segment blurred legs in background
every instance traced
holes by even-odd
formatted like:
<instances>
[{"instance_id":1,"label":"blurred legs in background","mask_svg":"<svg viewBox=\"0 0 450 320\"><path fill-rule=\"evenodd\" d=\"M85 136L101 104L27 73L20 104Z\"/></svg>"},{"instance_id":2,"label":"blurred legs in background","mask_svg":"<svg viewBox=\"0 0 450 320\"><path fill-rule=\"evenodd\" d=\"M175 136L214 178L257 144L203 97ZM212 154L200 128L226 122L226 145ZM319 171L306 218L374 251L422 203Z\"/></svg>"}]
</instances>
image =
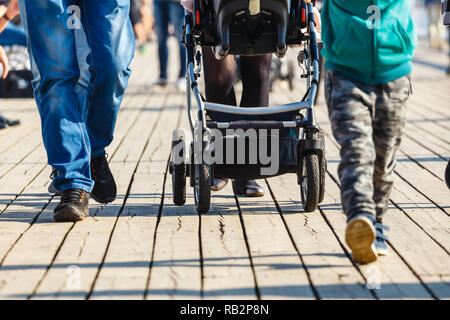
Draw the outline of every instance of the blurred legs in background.
<instances>
[{"instance_id":1,"label":"blurred legs in background","mask_svg":"<svg viewBox=\"0 0 450 320\"><path fill-rule=\"evenodd\" d=\"M169 24L173 25L174 29L174 34L179 45L180 68L177 83L177 87L182 90L185 89L186 57L185 48L181 42L183 31L184 9L178 2L159 0L154 0L154 9L155 27L158 39L159 72L159 78L156 84L159 85L167 85L168 81L168 58L169 56L167 42L169 35Z\"/></svg>"},{"instance_id":2,"label":"blurred legs in background","mask_svg":"<svg viewBox=\"0 0 450 320\"><path fill-rule=\"evenodd\" d=\"M443 45L442 37L444 29L441 19L441 2L430 2L426 4L428 20L429 42L430 48L434 49L443 50Z\"/></svg>"}]
</instances>

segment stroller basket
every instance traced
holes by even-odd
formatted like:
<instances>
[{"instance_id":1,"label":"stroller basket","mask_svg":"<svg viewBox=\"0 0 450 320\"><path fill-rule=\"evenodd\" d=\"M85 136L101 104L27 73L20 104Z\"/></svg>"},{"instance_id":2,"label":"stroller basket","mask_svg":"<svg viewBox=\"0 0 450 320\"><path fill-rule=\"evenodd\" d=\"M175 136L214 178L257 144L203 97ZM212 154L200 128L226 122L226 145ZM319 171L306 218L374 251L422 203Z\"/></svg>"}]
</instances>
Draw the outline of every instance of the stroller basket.
<instances>
[{"instance_id":1,"label":"stroller basket","mask_svg":"<svg viewBox=\"0 0 450 320\"><path fill-rule=\"evenodd\" d=\"M270 129L268 135L258 135L254 137L230 135L224 136L220 143L220 147L223 151L220 157L216 157L216 162L214 166L214 177L221 178L246 179L255 179L266 178L287 173L296 173L298 165L298 138L289 136L270 135ZM214 145L219 144L215 140Z\"/></svg>"}]
</instances>

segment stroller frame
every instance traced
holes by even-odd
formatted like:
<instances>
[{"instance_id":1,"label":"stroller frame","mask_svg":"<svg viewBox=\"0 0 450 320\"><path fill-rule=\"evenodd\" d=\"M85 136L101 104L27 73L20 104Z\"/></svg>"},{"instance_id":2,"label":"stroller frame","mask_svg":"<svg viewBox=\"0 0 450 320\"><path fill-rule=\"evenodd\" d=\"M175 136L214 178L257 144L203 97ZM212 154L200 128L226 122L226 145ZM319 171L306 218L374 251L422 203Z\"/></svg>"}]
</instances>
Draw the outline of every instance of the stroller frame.
<instances>
[{"instance_id":1,"label":"stroller frame","mask_svg":"<svg viewBox=\"0 0 450 320\"><path fill-rule=\"evenodd\" d=\"M306 33L302 33L299 27L299 44L307 41L304 50L299 53L299 66L304 62L306 72L302 76L307 81L307 92L301 101L276 106L244 108L208 102L203 97L198 86L197 80L201 73L201 51L197 49L202 46L201 28L196 28L194 19L198 19L199 0L195 0L194 5L195 15L185 10L184 36L183 40L187 53L186 64L187 62L186 84L188 117L193 139L191 141L198 139L195 134L196 130L202 132L202 151L209 149L212 142L205 138L204 133L214 129L273 129L296 128L302 129L301 139L298 140L298 159L297 180L301 190L302 204L305 211L314 211L323 199L326 167L324 139L322 130L316 124L314 109L314 103L318 88L319 76L319 53L314 26L313 4L309 1L300 1L304 7ZM186 176L190 177L190 184L194 189L196 208L199 213L207 213L210 207L211 187L214 176L214 166L203 162L195 163L196 153L193 149L194 142L190 143L188 154L180 154L180 150L185 150L187 137L183 130L178 129L173 132L172 139L172 152L169 170L172 175L173 199L175 205L184 205L186 198ZM241 116L264 116L290 112L296 112L296 118L291 121L263 121L259 120L249 121L208 121L206 115L208 111ZM278 43L277 47L279 56L283 56L288 46ZM178 156L190 159L190 163L175 163L174 158ZM197 113L193 112L191 94L193 95L197 106ZM223 51L219 54L216 46L216 57L224 56ZM304 116L300 111L305 110Z\"/></svg>"}]
</instances>

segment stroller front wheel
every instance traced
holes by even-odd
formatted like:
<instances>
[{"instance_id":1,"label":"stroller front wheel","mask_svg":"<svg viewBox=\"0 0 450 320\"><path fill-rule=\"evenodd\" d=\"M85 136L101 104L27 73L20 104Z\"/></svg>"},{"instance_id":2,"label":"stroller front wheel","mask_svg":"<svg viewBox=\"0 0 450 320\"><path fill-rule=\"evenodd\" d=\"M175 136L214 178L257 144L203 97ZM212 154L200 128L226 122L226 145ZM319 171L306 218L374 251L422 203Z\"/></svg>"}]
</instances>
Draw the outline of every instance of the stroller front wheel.
<instances>
[{"instance_id":1,"label":"stroller front wheel","mask_svg":"<svg viewBox=\"0 0 450 320\"><path fill-rule=\"evenodd\" d=\"M207 213L210 207L211 191L211 167L206 164L194 164L195 170L194 195L197 212L199 213Z\"/></svg>"},{"instance_id":2,"label":"stroller front wheel","mask_svg":"<svg viewBox=\"0 0 450 320\"><path fill-rule=\"evenodd\" d=\"M317 154L311 151L306 153L303 159L303 177L302 175L300 190L301 188L301 196L302 204L304 211L309 212L315 211L317 207L319 202L320 192L320 179L319 162L319 158Z\"/></svg>"}]
</instances>

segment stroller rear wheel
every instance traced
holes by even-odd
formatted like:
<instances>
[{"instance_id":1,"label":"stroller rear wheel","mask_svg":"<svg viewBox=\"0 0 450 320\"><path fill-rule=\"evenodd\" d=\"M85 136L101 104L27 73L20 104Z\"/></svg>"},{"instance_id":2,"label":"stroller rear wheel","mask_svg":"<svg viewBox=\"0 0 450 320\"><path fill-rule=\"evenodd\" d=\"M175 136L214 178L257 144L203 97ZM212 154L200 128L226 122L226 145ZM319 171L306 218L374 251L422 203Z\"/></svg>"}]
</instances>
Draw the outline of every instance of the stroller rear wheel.
<instances>
[{"instance_id":1,"label":"stroller rear wheel","mask_svg":"<svg viewBox=\"0 0 450 320\"><path fill-rule=\"evenodd\" d=\"M211 167L206 164L194 164L195 171L194 194L195 202L198 213L207 213L210 207L211 191Z\"/></svg>"},{"instance_id":2,"label":"stroller rear wheel","mask_svg":"<svg viewBox=\"0 0 450 320\"><path fill-rule=\"evenodd\" d=\"M445 181L447 185L447 186L450 190L450 159L446 167L445 174Z\"/></svg>"},{"instance_id":3,"label":"stroller rear wheel","mask_svg":"<svg viewBox=\"0 0 450 320\"><path fill-rule=\"evenodd\" d=\"M314 152L310 151L305 154L303 161L303 175L301 181L301 196L303 209L307 212L313 212L317 207L319 202L320 184L319 156Z\"/></svg>"},{"instance_id":4,"label":"stroller rear wheel","mask_svg":"<svg viewBox=\"0 0 450 320\"><path fill-rule=\"evenodd\" d=\"M319 201L317 202L321 203L323 202L325 194L325 177L327 169L327 165L325 153L325 149L324 147L323 153L321 157L319 157L320 163L320 169L319 167L320 172L320 176ZM316 135L316 139L324 141L324 133L322 129L318 129L320 130L314 135Z\"/></svg>"}]
</instances>

